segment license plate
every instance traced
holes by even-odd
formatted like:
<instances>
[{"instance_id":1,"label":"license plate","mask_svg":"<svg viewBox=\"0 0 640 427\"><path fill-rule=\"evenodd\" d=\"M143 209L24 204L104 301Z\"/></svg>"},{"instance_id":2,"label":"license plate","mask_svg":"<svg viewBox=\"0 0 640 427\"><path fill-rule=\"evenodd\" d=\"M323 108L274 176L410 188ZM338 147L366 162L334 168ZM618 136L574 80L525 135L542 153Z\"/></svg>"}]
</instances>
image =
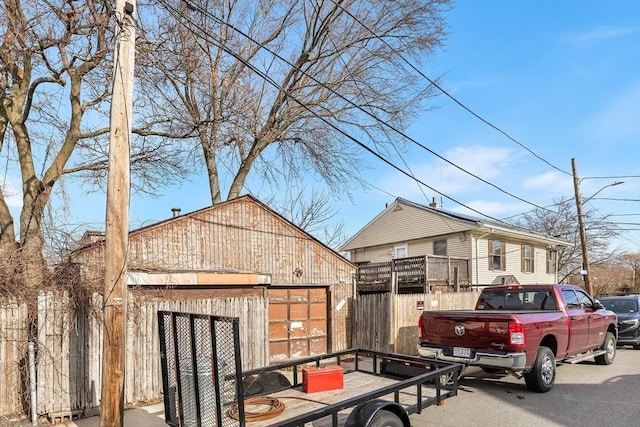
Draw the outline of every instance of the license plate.
<instances>
[{"instance_id":1,"label":"license plate","mask_svg":"<svg viewBox=\"0 0 640 427\"><path fill-rule=\"evenodd\" d=\"M453 356L456 357L470 358L471 354L471 350L470 348L458 347L454 347L453 350Z\"/></svg>"}]
</instances>

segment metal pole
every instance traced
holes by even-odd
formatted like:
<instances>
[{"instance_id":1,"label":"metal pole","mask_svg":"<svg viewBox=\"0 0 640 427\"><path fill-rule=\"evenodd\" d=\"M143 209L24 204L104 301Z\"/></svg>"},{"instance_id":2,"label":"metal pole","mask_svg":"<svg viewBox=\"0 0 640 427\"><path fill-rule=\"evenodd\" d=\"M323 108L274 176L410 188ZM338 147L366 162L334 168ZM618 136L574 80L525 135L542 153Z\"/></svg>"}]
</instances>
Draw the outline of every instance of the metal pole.
<instances>
[{"instance_id":1,"label":"metal pole","mask_svg":"<svg viewBox=\"0 0 640 427\"><path fill-rule=\"evenodd\" d=\"M576 204L579 228L583 263L583 275L585 287L589 295L593 296L593 289L590 278L590 269L589 264L587 243L586 234L582 209L582 202L579 187L579 180L577 174L577 170L575 158L572 158L572 168L574 183L574 187Z\"/></svg>"},{"instance_id":2,"label":"metal pole","mask_svg":"<svg viewBox=\"0 0 640 427\"><path fill-rule=\"evenodd\" d=\"M34 342L29 342L28 345L29 367L29 380L30 386L31 408L31 412L32 426L38 426L37 403L36 366L35 359L35 346Z\"/></svg>"}]
</instances>

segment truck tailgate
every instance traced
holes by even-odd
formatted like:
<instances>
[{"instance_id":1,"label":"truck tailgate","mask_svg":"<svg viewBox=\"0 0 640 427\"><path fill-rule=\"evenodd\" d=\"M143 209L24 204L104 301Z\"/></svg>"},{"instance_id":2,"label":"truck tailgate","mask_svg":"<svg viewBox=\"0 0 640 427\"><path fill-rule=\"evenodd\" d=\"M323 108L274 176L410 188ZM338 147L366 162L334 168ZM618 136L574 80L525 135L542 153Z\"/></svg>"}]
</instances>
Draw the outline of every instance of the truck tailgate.
<instances>
[{"instance_id":1,"label":"truck tailgate","mask_svg":"<svg viewBox=\"0 0 640 427\"><path fill-rule=\"evenodd\" d=\"M439 312L424 312L421 317L420 328L421 342L435 345L504 350L509 344L509 322L516 322L516 318L507 312L501 311L441 311Z\"/></svg>"}]
</instances>

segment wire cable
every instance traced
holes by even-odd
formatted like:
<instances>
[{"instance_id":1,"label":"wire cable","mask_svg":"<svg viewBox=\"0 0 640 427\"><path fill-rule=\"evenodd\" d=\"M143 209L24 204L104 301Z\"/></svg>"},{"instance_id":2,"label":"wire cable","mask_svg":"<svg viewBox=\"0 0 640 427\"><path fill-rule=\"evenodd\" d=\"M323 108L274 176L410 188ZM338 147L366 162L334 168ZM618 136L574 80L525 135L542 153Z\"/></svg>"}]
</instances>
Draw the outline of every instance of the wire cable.
<instances>
[{"instance_id":1,"label":"wire cable","mask_svg":"<svg viewBox=\"0 0 640 427\"><path fill-rule=\"evenodd\" d=\"M189 9L201 13L222 25L226 26L244 37L250 41L312 80L343 100L401 136L452 166L461 171L507 195L520 201L540 209L545 209L545 208L507 191L496 185L465 169L444 157L406 134L392 125L384 121L340 94L334 91L330 88L271 49L253 38L233 25L217 17L208 11L199 6L187 0L183 0ZM433 191L469 209L468 207L425 184L404 171L402 173L422 184ZM257 69L234 53L228 51L221 46L222 42L217 42L217 46L231 54L255 72ZM162 0L160 2L166 7L171 8L179 14L182 19L188 20L193 25L197 27L199 25L190 20L190 18L166 3L166 1ZM327 122L296 99L297 103L321 120ZM279 90L284 91L291 99L295 98L274 82ZM206 38L212 41L209 34L200 28ZM479 214L486 216L478 211L470 209ZM336 126L330 125L335 129L337 130ZM368 151L373 152L367 147Z\"/></svg>"},{"instance_id":2,"label":"wire cable","mask_svg":"<svg viewBox=\"0 0 640 427\"><path fill-rule=\"evenodd\" d=\"M422 77L443 94L469 113L479 120L492 128L506 137L510 140L518 145L540 160L556 170L567 175L572 176L570 172L564 170L554 165L536 153L531 149L517 140L505 131L495 125L472 110L456 98L443 88L435 81L429 77L416 67L402 55L398 54L399 58ZM337 3L333 0L331 0L335 5L339 7L356 22L378 39L389 47L393 49L390 45L345 8Z\"/></svg>"}]
</instances>

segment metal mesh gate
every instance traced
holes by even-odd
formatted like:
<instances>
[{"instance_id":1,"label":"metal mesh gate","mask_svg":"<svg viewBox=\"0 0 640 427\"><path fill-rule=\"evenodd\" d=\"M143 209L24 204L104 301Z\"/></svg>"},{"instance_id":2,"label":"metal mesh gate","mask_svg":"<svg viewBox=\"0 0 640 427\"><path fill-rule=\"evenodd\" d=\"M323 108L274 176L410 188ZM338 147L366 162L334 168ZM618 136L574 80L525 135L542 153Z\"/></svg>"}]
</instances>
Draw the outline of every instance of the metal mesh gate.
<instances>
[{"instance_id":1,"label":"metal mesh gate","mask_svg":"<svg viewBox=\"0 0 640 427\"><path fill-rule=\"evenodd\" d=\"M158 319L164 393L165 419L168 425L179 427L231 427L245 425L241 422L226 415L229 407L243 401L241 377L241 362L239 346L239 319L235 318L163 311L158 311ZM238 405L240 420L244 420L243 405Z\"/></svg>"}]
</instances>

